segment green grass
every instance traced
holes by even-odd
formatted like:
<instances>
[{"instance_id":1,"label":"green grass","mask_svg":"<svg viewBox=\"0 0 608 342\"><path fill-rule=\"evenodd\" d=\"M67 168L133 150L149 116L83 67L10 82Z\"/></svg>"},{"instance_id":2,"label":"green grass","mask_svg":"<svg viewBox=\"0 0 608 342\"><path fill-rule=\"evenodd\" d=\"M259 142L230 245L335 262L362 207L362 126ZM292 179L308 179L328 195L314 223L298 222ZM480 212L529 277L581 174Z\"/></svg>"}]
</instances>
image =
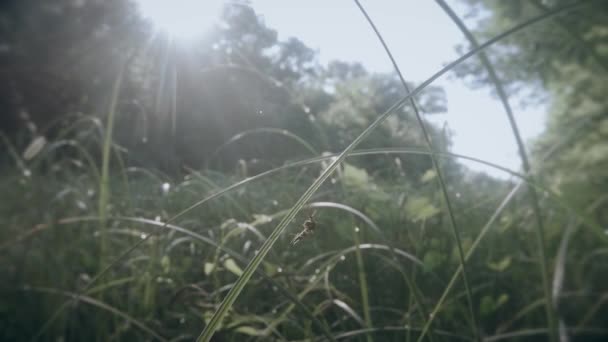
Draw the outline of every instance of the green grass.
<instances>
[{"instance_id":1,"label":"green grass","mask_svg":"<svg viewBox=\"0 0 608 342\"><path fill-rule=\"evenodd\" d=\"M1 202L0 255L4 263L0 319L12 328L0 332L4 338L42 340L216 340L407 341L495 340L544 336L557 340L557 319L567 319L571 335L607 337L608 332L601 326L607 298L603 282L606 235L590 211L571 205L571 199L538 181L544 159L531 166L502 85L483 50L515 33L577 6L557 8L531 19L480 45L443 1L437 1L472 43L474 48L411 91L380 34L360 3L356 2L390 57L407 95L377 117L341 153L320 155L321 148L292 132L273 128L259 128L241 132L218 147L214 155L221 157L225 148L241 140L277 135L296 142L299 151L313 155L310 159L292 161L251 176L245 167L238 173L188 169L187 177L178 180L154 170L129 166L112 137L123 75L122 69L113 87L105 126L90 118L78 119L31 161L24 161L8 138L0 134L12 161L0 186L4 192L17 194L14 200ZM525 168L521 173L483 160L437 150L415 99L426 87L464 61L478 55L496 87L512 126ZM395 148L357 149L384 121L406 104L411 104L426 148ZM475 181L452 177L450 168L457 159L478 162L510 174L517 182L491 181L492 190L482 190ZM580 295L562 291L551 294L549 265L555 260L562 273L579 266L585 271L566 280ZM396 169L395 156L406 162L431 161L423 177L382 177ZM316 234L293 247L288 243L306 218L304 212L314 209L319 213ZM375 158L381 170L365 170L362 158ZM558 318L554 295L570 310ZM576 224L562 240L563 223L568 219ZM75 135L91 126L87 137ZM100 152L100 168L92 151ZM564 136L563 145L577 136Z\"/></svg>"}]
</instances>

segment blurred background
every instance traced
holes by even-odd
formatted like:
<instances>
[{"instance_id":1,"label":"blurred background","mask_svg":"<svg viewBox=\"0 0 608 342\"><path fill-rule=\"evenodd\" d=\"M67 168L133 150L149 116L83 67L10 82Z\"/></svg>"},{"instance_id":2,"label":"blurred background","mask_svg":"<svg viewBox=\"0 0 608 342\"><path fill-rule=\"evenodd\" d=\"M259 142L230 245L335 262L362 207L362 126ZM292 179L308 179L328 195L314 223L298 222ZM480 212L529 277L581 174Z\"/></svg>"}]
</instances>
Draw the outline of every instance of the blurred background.
<instances>
[{"instance_id":1,"label":"blurred background","mask_svg":"<svg viewBox=\"0 0 608 342\"><path fill-rule=\"evenodd\" d=\"M54 341L195 340L244 269L284 216L333 159L388 109L392 113L357 146L287 227L218 328L216 341L311 341L324 340L387 341L516 340L603 341L608 339L608 97L608 3L604 1L544 0L328 1L114 0L7 0L0 2L0 258L0 341L45 340ZM449 69L429 85L423 83L449 63L505 31L540 16L542 20L526 26ZM289 244L313 211L317 229L296 245ZM459 268L466 258L466 280Z\"/></svg>"}]
</instances>

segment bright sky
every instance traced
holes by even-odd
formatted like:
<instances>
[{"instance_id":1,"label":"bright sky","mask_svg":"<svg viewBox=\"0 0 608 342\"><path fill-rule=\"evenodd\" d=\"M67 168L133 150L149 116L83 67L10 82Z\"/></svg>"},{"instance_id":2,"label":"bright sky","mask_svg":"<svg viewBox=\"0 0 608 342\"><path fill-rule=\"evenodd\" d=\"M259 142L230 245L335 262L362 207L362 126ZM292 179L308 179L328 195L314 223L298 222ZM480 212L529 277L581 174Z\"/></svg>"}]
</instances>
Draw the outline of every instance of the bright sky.
<instances>
[{"instance_id":1,"label":"bright sky","mask_svg":"<svg viewBox=\"0 0 608 342\"><path fill-rule=\"evenodd\" d=\"M332 60L359 62L372 72L394 72L391 64L376 36L352 0L251 0L252 5L268 26L277 30L281 41L294 36L319 52L320 63L325 64ZM407 80L419 83L425 80L447 63L457 58L455 46L465 41L464 37L448 17L434 1L408 0L368 0L362 2L384 37ZM490 88L471 90L453 76L445 76L434 83L445 88L448 102L448 113L425 116L441 127L446 123L453 134L453 152L476 157L518 170L520 163L514 138L503 109L498 100L490 95ZM137 0L146 16L163 28L185 38L189 35L196 35L203 27L202 23L211 23L219 13L219 0L176 0L179 4L162 0ZM528 141L543 131L546 108L517 108L518 99L510 99L524 140ZM469 167L500 177L507 177L503 172L475 163L462 161ZM462 19L464 10L457 0L450 3ZM468 20L468 27L475 24Z\"/></svg>"},{"instance_id":2,"label":"bright sky","mask_svg":"<svg viewBox=\"0 0 608 342\"><path fill-rule=\"evenodd\" d=\"M314 0L300 1L252 0L253 6L262 17L268 26L277 29L281 40L294 35L312 48L318 50L321 62L325 64L332 60L354 61L361 62L368 70L376 72L394 72L390 62L377 38L352 0ZM453 23L434 1L406 0L369 0L361 2L384 37L406 79L418 83L425 80L447 63L459 57L454 46L465 41L464 37ZM438 80L435 84L443 87L447 93L448 109L447 114L431 115L426 117L439 125L447 123L453 134L453 152L470 155L514 169L519 169L520 163L514 138L503 109L498 100L491 95L490 89L470 89L452 75ZM524 139L528 141L543 131L546 108L520 108L515 105L520 101L512 98L511 104ZM504 177L505 173L474 163L466 163L470 168L487 172L495 176ZM458 1L449 1L461 18L465 9L458 5ZM466 22L469 27L475 24L470 21Z\"/></svg>"}]
</instances>

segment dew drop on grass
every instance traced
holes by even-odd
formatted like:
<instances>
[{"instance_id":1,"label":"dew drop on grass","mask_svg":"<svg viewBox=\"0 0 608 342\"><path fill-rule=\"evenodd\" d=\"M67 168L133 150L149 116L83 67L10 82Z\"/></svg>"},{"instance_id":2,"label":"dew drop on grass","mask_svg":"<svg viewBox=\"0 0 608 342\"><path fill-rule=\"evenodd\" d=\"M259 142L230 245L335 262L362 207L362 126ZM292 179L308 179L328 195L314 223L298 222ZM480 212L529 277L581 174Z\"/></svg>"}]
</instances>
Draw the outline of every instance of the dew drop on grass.
<instances>
[{"instance_id":1,"label":"dew drop on grass","mask_svg":"<svg viewBox=\"0 0 608 342\"><path fill-rule=\"evenodd\" d=\"M320 270L319 269L315 269L315 274L321 273L320 272Z\"/></svg>"},{"instance_id":2,"label":"dew drop on grass","mask_svg":"<svg viewBox=\"0 0 608 342\"><path fill-rule=\"evenodd\" d=\"M171 187L172 186L168 183L166 182L162 184L161 188L164 195L166 195L169 191Z\"/></svg>"},{"instance_id":3,"label":"dew drop on grass","mask_svg":"<svg viewBox=\"0 0 608 342\"><path fill-rule=\"evenodd\" d=\"M356 233L359 233L360 230L359 227L355 227L354 230Z\"/></svg>"},{"instance_id":4,"label":"dew drop on grass","mask_svg":"<svg viewBox=\"0 0 608 342\"><path fill-rule=\"evenodd\" d=\"M304 110L305 113L308 114L309 114L311 110L310 109L308 106L303 106ZM311 121L314 121L315 117L314 119L314 116L310 116Z\"/></svg>"},{"instance_id":5,"label":"dew drop on grass","mask_svg":"<svg viewBox=\"0 0 608 342\"><path fill-rule=\"evenodd\" d=\"M143 239L146 239L147 235L145 233L141 233L143 234L140 234L140 237L143 241Z\"/></svg>"},{"instance_id":6,"label":"dew drop on grass","mask_svg":"<svg viewBox=\"0 0 608 342\"><path fill-rule=\"evenodd\" d=\"M31 171L28 169L24 169L23 172L23 176L28 177L28 179L31 175Z\"/></svg>"},{"instance_id":7,"label":"dew drop on grass","mask_svg":"<svg viewBox=\"0 0 608 342\"><path fill-rule=\"evenodd\" d=\"M259 115L263 115L264 114L263 110L258 110L257 112Z\"/></svg>"},{"instance_id":8,"label":"dew drop on grass","mask_svg":"<svg viewBox=\"0 0 608 342\"><path fill-rule=\"evenodd\" d=\"M343 256L340 256L340 260L343 261L346 259L345 255L341 255Z\"/></svg>"},{"instance_id":9,"label":"dew drop on grass","mask_svg":"<svg viewBox=\"0 0 608 342\"><path fill-rule=\"evenodd\" d=\"M461 198L461 196L460 192L457 192L456 194L456 198Z\"/></svg>"},{"instance_id":10,"label":"dew drop on grass","mask_svg":"<svg viewBox=\"0 0 608 342\"><path fill-rule=\"evenodd\" d=\"M273 200L272 202L273 206L278 206L278 204L279 204L277 200Z\"/></svg>"},{"instance_id":11,"label":"dew drop on grass","mask_svg":"<svg viewBox=\"0 0 608 342\"><path fill-rule=\"evenodd\" d=\"M281 267L278 267L277 270L278 273L282 273L282 271L283 271Z\"/></svg>"}]
</instances>

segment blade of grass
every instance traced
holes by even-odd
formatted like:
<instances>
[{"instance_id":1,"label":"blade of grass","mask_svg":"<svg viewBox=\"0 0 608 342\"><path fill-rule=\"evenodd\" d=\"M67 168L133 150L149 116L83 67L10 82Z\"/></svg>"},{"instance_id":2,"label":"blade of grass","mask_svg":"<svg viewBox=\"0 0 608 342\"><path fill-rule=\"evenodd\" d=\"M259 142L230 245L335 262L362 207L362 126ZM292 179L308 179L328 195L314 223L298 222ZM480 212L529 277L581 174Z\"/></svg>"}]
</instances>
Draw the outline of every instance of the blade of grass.
<instances>
[{"instance_id":1,"label":"blade of grass","mask_svg":"<svg viewBox=\"0 0 608 342\"><path fill-rule=\"evenodd\" d=\"M14 159L16 164L21 170L23 174L27 174L28 170L16 149L5 134L1 131L0 132L0 137L1 139L4 143L9 153L13 158Z\"/></svg>"},{"instance_id":2,"label":"blade of grass","mask_svg":"<svg viewBox=\"0 0 608 342\"><path fill-rule=\"evenodd\" d=\"M594 316L600 309L604 303L608 301L608 293L605 293L605 294L601 296L587 312L583 316L580 320L581 321L577 324L577 328L584 328Z\"/></svg>"},{"instance_id":3,"label":"blade of grass","mask_svg":"<svg viewBox=\"0 0 608 342\"><path fill-rule=\"evenodd\" d=\"M430 158L442 192L452 230L458 250L460 265L463 270L462 275L465 288L467 293L468 307L471 318L472 329L475 340L479 340L477 319L473 307L473 299L469 284L461 239L459 231L443 174L436 157L430 153ZM395 71L399 77L403 87L408 95L410 90L404 77L389 48L382 35L367 12L358 0L354 0L356 4L373 30L391 62ZM429 151L433 151L433 145L428 131L413 96L408 99L413 109L418 123L422 131L425 143Z\"/></svg>"},{"instance_id":4,"label":"blade of grass","mask_svg":"<svg viewBox=\"0 0 608 342\"><path fill-rule=\"evenodd\" d=\"M390 251L395 261L399 253L399 252L393 245L380 228L367 216L361 212L349 206L340 203L330 202L315 202L309 204L309 208L334 208L346 211L354 216L359 218L366 223L368 227L372 228L379 236L387 246L390 246ZM415 286L415 282L412 281L407 274L403 273L406 282L414 300L414 302L423 322L426 321L427 313L426 307L420 293L419 289Z\"/></svg>"},{"instance_id":5,"label":"blade of grass","mask_svg":"<svg viewBox=\"0 0 608 342\"><path fill-rule=\"evenodd\" d=\"M356 260L357 264L359 285L361 297L366 328L372 328L373 326L370 311L369 298L367 282L367 277L364 264L363 259L360 248L360 244L359 233L360 229L356 226L353 230L353 233L355 245L355 252ZM366 338L368 342L373 342L372 334L366 334Z\"/></svg>"},{"instance_id":6,"label":"blade of grass","mask_svg":"<svg viewBox=\"0 0 608 342\"><path fill-rule=\"evenodd\" d=\"M565 201L557 194L550 189L540 185L531 183L527 176L523 174L500 165L477 158L455 153L443 152L430 152L417 148L379 148L377 149L367 149L354 151L350 155L350 157L383 154L403 154L426 155L431 153L443 158L455 158L467 160L485 165L509 174L537 188L566 209L573 212L578 218L594 230L598 237L606 239L601 226L595 222L582 212ZM180 213L168 219L166 222L172 222L183 215L187 211L198 207L207 202L247 185L252 182L290 168L295 168L335 158L337 154L331 154L290 163L277 168L266 171L233 184L212 194L196 203ZM6 249L19 242L31 237L37 233L49 227L45 224L39 224L33 228L24 232L13 239L3 242L0 246L0 250ZM157 179L154 175L147 170L131 167L126 171L131 172L136 170L152 176ZM356 216L360 217L364 222L369 223L358 211L350 211ZM57 223L69 223L70 218L65 218L57 221ZM330 205L322 205L326 207L333 207L347 209L341 205L339 206ZM109 270L121 260L114 259ZM145 240L155 235L153 234L146 236ZM369 226L375 230L377 227L371 225ZM99 274L94 278L98 278L104 274ZM137 241L138 246L144 242ZM329 202L316 202L318 204ZM543 160L549 158L546 155Z\"/></svg>"},{"instance_id":7,"label":"blade of grass","mask_svg":"<svg viewBox=\"0 0 608 342\"><path fill-rule=\"evenodd\" d=\"M247 259L240 254L209 238L182 227L149 219L129 217L107 217L108 221L112 220L138 223L155 226L161 230L166 229L173 230L191 237L200 242L208 244L224 252L242 263L246 263ZM335 341L327 326L317 319L304 303L295 296L282 285L262 271L258 269L256 272L275 287L287 298L293 303L294 307L298 307L321 331L330 341ZM59 314L73 302L78 301L81 295L87 290L87 294L94 290L97 292L99 287L95 288L91 288L91 280L84 289L76 294L71 301L64 302L45 324L36 335L35 340L46 330L55 319L59 317ZM80 222L95 221L100 221L99 217L86 216L88 217L77 217L61 220L60 224L75 224ZM146 234L146 239L155 234Z\"/></svg>"},{"instance_id":8,"label":"blade of grass","mask_svg":"<svg viewBox=\"0 0 608 342\"><path fill-rule=\"evenodd\" d=\"M25 291L30 291L58 295L75 298L78 297L78 300L107 311L127 321L156 339L162 341L167 341L167 340L138 320L119 310L105 303L90 297L74 293L51 288L35 287L28 286L22 289Z\"/></svg>"},{"instance_id":9,"label":"blade of grass","mask_svg":"<svg viewBox=\"0 0 608 342\"><path fill-rule=\"evenodd\" d=\"M105 131L102 148L102 164L99 185L98 214L100 218L99 224L100 236L100 269L103 269L105 262L105 258L107 246L106 222L107 210L110 196L109 189L109 177L110 155L112 143L114 121L121 87L128 64L131 58L129 56L122 62L116 78L113 84L105 127Z\"/></svg>"},{"instance_id":10,"label":"blade of grass","mask_svg":"<svg viewBox=\"0 0 608 342\"><path fill-rule=\"evenodd\" d=\"M538 328L536 329L527 329L501 334L494 335L486 338L484 338L484 342L489 342L503 340L512 340L518 337L526 337L538 335L545 335L549 333L547 328ZM581 335L585 334L601 336L608 336L608 330L600 328L575 328L573 329L568 329L568 333L575 335Z\"/></svg>"},{"instance_id":11,"label":"blade of grass","mask_svg":"<svg viewBox=\"0 0 608 342\"><path fill-rule=\"evenodd\" d=\"M210 195L191 206L187 209L173 217L169 218L166 222L172 222L183 215L187 211L198 207L209 201L222 196L230 192L247 185L252 182L290 168L295 168L331 159L338 155L332 154L299 161L287 164L277 168L269 170L235 183ZM421 154L426 155L430 152L416 148L384 148L380 149L370 149L355 151L349 156L359 156L383 154ZM446 158L451 157L468 160L486 165L514 176L520 179L527 181L526 176L516 171L511 170L505 167L473 157L445 152L447 153L434 153L438 156ZM0 250L5 249L32 236L36 233L47 228L47 224L39 224L33 228L15 237L14 239L3 242L0 246ZM125 172L140 172L149 176L153 179L162 182L162 180L148 170L134 167L130 167ZM369 223L358 211L350 211L355 215L361 218L364 222ZM57 220L57 223L69 223L69 218ZM111 264L114 266L121 260L114 259ZM97 274L95 278L99 279L104 274ZM369 226L375 230L380 229L372 225ZM153 236L153 234L147 235L144 240ZM547 191L550 189L538 188L543 191ZM137 244L140 245L144 242L138 241ZM131 246L129 250L138 248Z\"/></svg>"},{"instance_id":12,"label":"blade of grass","mask_svg":"<svg viewBox=\"0 0 608 342\"><path fill-rule=\"evenodd\" d=\"M333 299L331 302L336 306L343 310L345 312L363 327L367 324L356 312L356 311L343 301L338 299ZM370 336L371 338L371 335L367 335Z\"/></svg>"},{"instance_id":13,"label":"blade of grass","mask_svg":"<svg viewBox=\"0 0 608 342\"><path fill-rule=\"evenodd\" d=\"M404 251L392 248L386 245L374 244L360 244L358 247L359 250L385 250L398 255L411 261L418 266L423 266L422 262L414 256ZM339 251L335 253L326 261L317 267L317 269L322 270L327 273L331 271L347 254L356 252L358 246L352 246ZM311 280L304 290L303 290L296 296L301 299L315 288L317 285L323 278L315 275ZM281 312L270 326L274 327L284 320L293 309L295 305L291 304ZM308 261L306 265L310 265Z\"/></svg>"},{"instance_id":14,"label":"blade of grass","mask_svg":"<svg viewBox=\"0 0 608 342\"><path fill-rule=\"evenodd\" d=\"M479 234L467 252L464 260L468 260L476 249L483 238L489 230L489 229L498 218L507 205L521 187L523 183L520 183L514 187L503 200L491 217L481 230ZM449 293L455 284L462 269L460 265L453 275L437 303L429 316L429 319L423 327L418 339L418 342L422 341L440 310Z\"/></svg>"},{"instance_id":15,"label":"blade of grass","mask_svg":"<svg viewBox=\"0 0 608 342\"><path fill-rule=\"evenodd\" d=\"M365 329L353 330L348 332L342 333L337 335L336 338L340 340L343 339L351 339L356 336L364 334L379 332L384 332L393 331L397 332L404 331L406 332L411 331L419 331L422 329L414 327L388 326L386 327L373 328ZM456 334L440 330L434 330L434 333L439 336L442 336L450 338L450 340L455 340L474 341L470 337Z\"/></svg>"},{"instance_id":16,"label":"blade of grass","mask_svg":"<svg viewBox=\"0 0 608 342\"><path fill-rule=\"evenodd\" d=\"M218 147L211 155L208 161L210 161L217 157L223 149L232 144L246 137L251 135L262 134L271 134L283 136L288 138L298 143L313 155L318 155L319 153L315 150L313 146L304 139L297 135L287 130L283 129L267 127L262 127L241 132L233 136L225 142Z\"/></svg>"},{"instance_id":17,"label":"blade of grass","mask_svg":"<svg viewBox=\"0 0 608 342\"><path fill-rule=\"evenodd\" d=\"M498 217L522 185L524 181L529 185L537 186L542 191L550 196L559 203L560 197L548 189L545 189L541 186L533 184L526 176L522 175L519 183L515 186L498 207L492 216L482 229L470 248L467 254L467 258L470 257L493 223ZM430 327L434 318L435 318L447 296L454 285L457 278L456 273L461 272L460 267L452 277L448 285L445 289L442 295L436 304L430 319L424 327L419 340L421 340ZM546 152L542 157L539 164L552 156L565 141L569 140L572 136L567 134L563 139ZM578 218L586 222L588 221L585 217L581 216L579 211L573 209L569 206L565 206L565 208L574 212ZM599 227L595 230L601 231ZM516 171L513 175L518 174ZM592 223L591 227L595 227Z\"/></svg>"},{"instance_id":18,"label":"blade of grass","mask_svg":"<svg viewBox=\"0 0 608 342\"><path fill-rule=\"evenodd\" d=\"M546 309L546 317L550 333L550 340L555 342L558 338L556 313L553 304L549 274L549 267L546 252L544 225L537 193L534 187L529 187L529 195L536 221L536 235L539 251L540 270L544 294L547 300L545 301ZM523 169L530 179L534 182L534 176L530 173L531 169L528 156L514 115L506 93L498 76L492 64L486 54L482 51L478 55L481 62L495 87L510 124L518 149L522 163ZM469 41L474 49L480 45L464 23L444 0L435 0L439 5L452 20Z\"/></svg>"}]
</instances>

